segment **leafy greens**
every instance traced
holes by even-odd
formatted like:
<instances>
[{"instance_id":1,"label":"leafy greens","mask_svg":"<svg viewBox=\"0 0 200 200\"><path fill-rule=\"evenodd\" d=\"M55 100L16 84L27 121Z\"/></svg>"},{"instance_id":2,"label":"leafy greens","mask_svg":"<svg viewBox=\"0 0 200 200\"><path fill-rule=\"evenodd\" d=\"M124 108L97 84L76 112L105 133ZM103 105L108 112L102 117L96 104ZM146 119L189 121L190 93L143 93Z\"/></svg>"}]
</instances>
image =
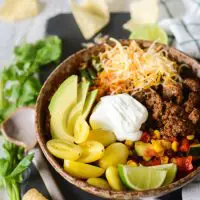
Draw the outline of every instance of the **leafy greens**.
<instances>
[{"instance_id":1,"label":"leafy greens","mask_svg":"<svg viewBox=\"0 0 200 200\"><path fill-rule=\"evenodd\" d=\"M14 49L15 59L13 63L10 66L3 69L0 74L0 123L9 113L13 111L18 107L25 105L30 105L34 104L38 95L41 85L38 74L40 67L48 64L54 62L58 62L61 55L61 45L62 47L61 40L55 36L51 36L39 41L34 44L29 44L25 43L20 46L18 46Z\"/></svg>"},{"instance_id":2,"label":"leafy greens","mask_svg":"<svg viewBox=\"0 0 200 200\"><path fill-rule=\"evenodd\" d=\"M57 63L60 58L62 50L62 45L61 40L55 36L51 36L32 44L25 43L19 46L14 49L15 58L13 62L10 66L4 68L0 73L0 123L12 112L17 108L26 105L33 105L35 102L39 92L41 85L39 78L39 73L40 67L49 64L53 62ZM9 195L10 200L20 200L20 192L19 185L23 179L22 174L30 165L34 155L32 154L25 155L23 147L19 147L6 141L3 145L3 149L5 154L5 158L0 158L0 187L5 187Z\"/></svg>"},{"instance_id":3,"label":"leafy greens","mask_svg":"<svg viewBox=\"0 0 200 200\"><path fill-rule=\"evenodd\" d=\"M6 141L3 146L4 152L5 152L5 156L4 158L0 158L0 186L6 188L8 192L10 199L11 200L20 200L20 195L19 184L23 181L22 174L29 166L30 165L34 155L33 154L29 154L25 156L24 155L24 150L22 147L18 147L14 144L12 144L7 141Z\"/></svg>"}]
</instances>

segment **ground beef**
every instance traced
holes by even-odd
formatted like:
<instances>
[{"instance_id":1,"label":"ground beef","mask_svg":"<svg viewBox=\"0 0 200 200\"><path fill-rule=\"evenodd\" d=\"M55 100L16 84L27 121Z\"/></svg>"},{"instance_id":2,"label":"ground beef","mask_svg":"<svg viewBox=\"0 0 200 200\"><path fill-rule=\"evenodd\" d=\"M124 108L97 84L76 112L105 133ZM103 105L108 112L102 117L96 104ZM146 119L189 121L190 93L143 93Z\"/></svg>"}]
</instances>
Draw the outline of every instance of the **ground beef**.
<instances>
[{"instance_id":1,"label":"ground beef","mask_svg":"<svg viewBox=\"0 0 200 200\"><path fill-rule=\"evenodd\" d=\"M192 123L189 120L187 121L183 119L177 117L173 117L169 119L168 119L164 125L163 129L161 131L161 135L164 135L166 137L171 137L184 136L191 135L194 129L194 127Z\"/></svg>"},{"instance_id":2,"label":"ground beef","mask_svg":"<svg viewBox=\"0 0 200 200\"><path fill-rule=\"evenodd\" d=\"M150 109L152 112L152 118L156 120L160 120L160 118L162 114L162 107L163 105L162 100L160 96L156 91L152 90L147 93L145 103L148 109Z\"/></svg>"},{"instance_id":3,"label":"ground beef","mask_svg":"<svg viewBox=\"0 0 200 200\"><path fill-rule=\"evenodd\" d=\"M189 114L188 119L192 121L192 123L196 125L199 121L200 117L200 111L198 109L194 108L192 112Z\"/></svg>"},{"instance_id":4,"label":"ground beef","mask_svg":"<svg viewBox=\"0 0 200 200\"><path fill-rule=\"evenodd\" d=\"M198 79L186 78L183 82L185 86L191 90L191 91L196 92L200 91L200 80Z\"/></svg>"},{"instance_id":5,"label":"ground beef","mask_svg":"<svg viewBox=\"0 0 200 200\"><path fill-rule=\"evenodd\" d=\"M185 119L187 119L187 115L185 111L184 112L184 108L179 105L173 104L175 103L167 102L165 100L164 105L164 106L162 118L163 123L164 123L168 120L176 116L177 117Z\"/></svg>"},{"instance_id":6,"label":"ground beef","mask_svg":"<svg viewBox=\"0 0 200 200\"><path fill-rule=\"evenodd\" d=\"M191 113L195 107L199 107L200 103L200 96L199 94L195 92L191 92L190 94L189 92L188 100L184 103L185 109L185 110L187 113Z\"/></svg>"},{"instance_id":7,"label":"ground beef","mask_svg":"<svg viewBox=\"0 0 200 200\"><path fill-rule=\"evenodd\" d=\"M191 130L193 129L193 125L192 124L188 119L188 115L185 111L183 107L183 106L175 104L174 103L165 101L163 104L164 104L163 109L163 113L162 117L163 127L161 133L165 138L167 137L171 137L184 136L190 134L191 134Z\"/></svg>"},{"instance_id":8,"label":"ground beef","mask_svg":"<svg viewBox=\"0 0 200 200\"><path fill-rule=\"evenodd\" d=\"M139 102L144 103L146 99L146 94L144 90L143 90L139 92L138 92L133 95L135 99L137 99Z\"/></svg>"},{"instance_id":9,"label":"ground beef","mask_svg":"<svg viewBox=\"0 0 200 200\"><path fill-rule=\"evenodd\" d=\"M169 84L163 87L163 93L164 97L168 98L169 99L175 98L176 99L176 103L178 104L182 103L182 102L184 98L181 85L179 84Z\"/></svg>"},{"instance_id":10,"label":"ground beef","mask_svg":"<svg viewBox=\"0 0 200 200\"><path fill-rule=\"evenodd\" d=\"M162 138L169 139L172 137L184 137L193 134L197 129L200 125L198 122L200 122L200 96L197 91L200 91L200 87L199 80L188 78L184 80L184 85L176 84L171 84L164 87L151 89L152 90L144 90L134 95L135 98L146 106L149 112L149 116L147 122L145 123L144 130L149 124L149 127L157 128L161 130L161 134Z\"/></svg>"}]
</instances>

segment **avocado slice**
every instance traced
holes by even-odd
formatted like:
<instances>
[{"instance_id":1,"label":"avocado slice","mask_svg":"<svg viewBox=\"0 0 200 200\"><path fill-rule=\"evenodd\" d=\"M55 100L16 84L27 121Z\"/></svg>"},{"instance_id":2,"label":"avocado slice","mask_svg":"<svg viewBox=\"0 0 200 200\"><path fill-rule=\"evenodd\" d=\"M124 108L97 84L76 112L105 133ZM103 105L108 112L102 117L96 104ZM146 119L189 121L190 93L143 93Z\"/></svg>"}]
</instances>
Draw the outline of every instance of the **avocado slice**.
<instances>
[{"instance_id":1,"label":"avocado slice","mask_svg":"<svg viewBox=\"0 0 200 200\"><path fill-rule=\"evenodd\" d=\"M89 92L87 96L83 110L83 113L82 114L85 119L86 119L91 110L92 107L95 101L98 91L99 90L94 90L90 92Z\"/></svg>"},{"instance_id":2,"label":"avocado slice","mask_svg":"<svg viewBox=\"0 0 200 200\"><path fill-rule=\"evenodd\" d=\"M53 138L64 139L72 141L74 140L72 135L67 131L67 120L70 112L74 105L76 104L77 100L77 99L78 77L76 75L72 75L63 82L59 87L53 96L51 100L49 105L50 117L50 128L51 134Z\"/></svg>"},{"instance_id":3,"label":"avocado slice","mask_svg":"<svg viewBox=\"0 0 200 200\"><path fill-rule=\"evenodd\" d=\"M89 83L88 81L84 81L84 82L79 83L78 88L78 94L77 103L71 111L67 122L67 129L70 134L73 135L75 123L77 119L82 113L85 102L89 87Z\"/></svg>"}]
</instances>

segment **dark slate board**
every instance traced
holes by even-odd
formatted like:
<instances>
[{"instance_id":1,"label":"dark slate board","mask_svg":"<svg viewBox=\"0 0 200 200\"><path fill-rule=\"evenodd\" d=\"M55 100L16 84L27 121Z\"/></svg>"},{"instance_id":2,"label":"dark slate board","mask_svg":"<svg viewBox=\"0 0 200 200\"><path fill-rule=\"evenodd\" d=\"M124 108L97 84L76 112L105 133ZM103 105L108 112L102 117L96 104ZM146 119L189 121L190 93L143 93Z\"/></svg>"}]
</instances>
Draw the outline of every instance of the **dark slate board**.
<instances>
[{"instance_id":1,"label":"dark slate board","mask_svg":"<svg viewBox=\"0 0 200 200\"><path fill-rule=\"evenodd\" d=\"M82 49L81 43L86 42L83 37L71 14L61 14L49 20L47 25L46 32L47 35L58 35L63 41L63 50L62 61L70 55L81 49ZM65 180L49 165L49 167L53 175L61 190L64 195L66 200L104 200L101 198L99 198L85 192L72 185ZM108 26L105 27L101 33L106 34L115 38L125 39L129 37L129 33L122 28L122 26L129 18L129 13L112 13L111 16L111 20ZM36 188L48 197L48 192L43 184L39 174L34 170L36 170L33 165L27 173L29 179L25 180L22 186L22 193L26 192L31 186ZM172 193L161 198L163 200L174 200L172 199L180 200L182 199L181 194L181 189ZM50 66L45 68L41 75L42 82L44 81L52 70L53 70L55 66Z\"/></svg>"}]
</instances>

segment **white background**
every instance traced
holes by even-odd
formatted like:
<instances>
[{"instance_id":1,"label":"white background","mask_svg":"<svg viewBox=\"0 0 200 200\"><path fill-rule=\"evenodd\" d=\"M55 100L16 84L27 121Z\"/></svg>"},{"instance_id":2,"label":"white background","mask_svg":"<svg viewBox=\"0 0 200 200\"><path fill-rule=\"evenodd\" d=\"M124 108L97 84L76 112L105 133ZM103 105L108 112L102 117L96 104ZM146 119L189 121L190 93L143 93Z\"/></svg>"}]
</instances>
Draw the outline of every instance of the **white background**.
<instances>
[{"instance_id":1,"label":"white background","mask_svg":"<svg viewBox=\"0 0 200 200\"><path fill-rule=\"evenodd\" d=\"M70 12L70 8L69 5L68 0L40 0L41 4L42 4L43 8L42 12L37 16L33 18L25 20L15 23L9 23L1 21L0 22L0 68L1 68L5 65L9 64L11 60L12 51L13 47L21 42L25 41L32 42L41 38L44 36L46 23L49 18L54 16L60 13L65 13ZM132 0L107 0L109 3L109 7L110 11L116 12L119 11L128 11L129 4ZM0 0L0 4L2 4L4 0Z\"/></svg>"}]
</instances>

